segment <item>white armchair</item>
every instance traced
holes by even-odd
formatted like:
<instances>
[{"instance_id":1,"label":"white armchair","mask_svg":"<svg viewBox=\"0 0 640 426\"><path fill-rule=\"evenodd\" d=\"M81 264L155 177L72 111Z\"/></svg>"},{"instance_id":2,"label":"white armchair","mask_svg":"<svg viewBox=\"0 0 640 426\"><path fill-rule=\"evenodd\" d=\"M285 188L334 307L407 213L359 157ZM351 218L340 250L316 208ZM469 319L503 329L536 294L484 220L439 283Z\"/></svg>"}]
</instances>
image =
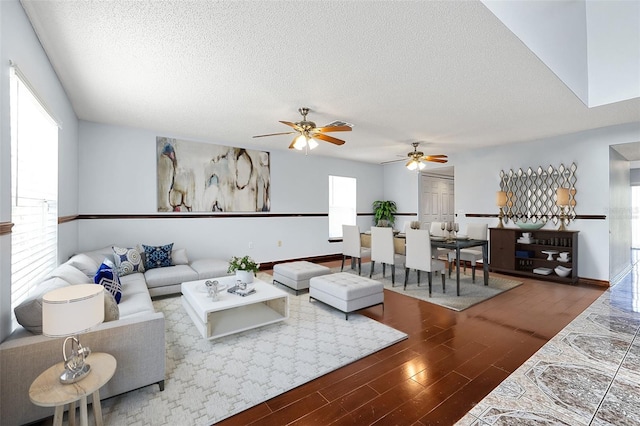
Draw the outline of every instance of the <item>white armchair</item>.
<instances>
[{"instance_id":1,"label":"white armchair","mask_svg":"<svg viewBox=\"0 0 640 426\"><path fill-rule=\"evenodd\" d=\"M472 282L475 282L475 278L476 262L482 260L482 250L473 248L460 249L460 261L464 263L464 267L466 271L466 262L470 262L472 269ZM483 240L487 240L488 226L487 224L470 223L467 227L467 235L470 239ZM449 276L451 275L453 262L456 260L456 251L450 251L448 256L449 264Z\"/></svg>"},{"instance_id":2,"label":"white armchair","mask_svg":"<svg viewBox=\"0 0 640 426\"><path fill-rule=\"evenodd\" d=\"M429 232L425 230L418 230L408 229L406 235L406 252L404 289L406 290L410 269L417 269L418 287L420 283L420 271L424 271L428 273L429 294L431 297L432 289L432 272L440 272L442 278L443 294L445 291L445 271L446 267L444 262L436 259L432 259L432 252Z\"/></svg>"}]
</instances>

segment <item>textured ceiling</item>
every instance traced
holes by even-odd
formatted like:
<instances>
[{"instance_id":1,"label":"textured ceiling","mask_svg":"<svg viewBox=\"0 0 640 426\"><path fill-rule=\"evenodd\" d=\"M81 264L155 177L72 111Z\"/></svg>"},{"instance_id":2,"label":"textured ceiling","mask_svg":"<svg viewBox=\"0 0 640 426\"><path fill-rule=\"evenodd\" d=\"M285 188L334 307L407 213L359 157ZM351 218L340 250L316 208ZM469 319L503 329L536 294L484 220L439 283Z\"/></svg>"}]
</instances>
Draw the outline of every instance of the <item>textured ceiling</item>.
<instances>
[{"instance_id":1,"label":"textured ceiling","mask_svg":"<svg viewBox=\"0 0 640 426\"><path fill-rule=\"evenodd\" d=\"M309 119L321 126L337 119L355 124L352 132L337 134L348 142L340 147L324 143L312 153L377 163L397 159L411 150L410 142L424 140L421 150L428 154L451 154L464 149L519 142L629 122L640 122L640 98L589 109L480 2L299 1L21 1L80 119L104 123L152 129L158 133L267 150L286 149L292 138L288 136L252 139L252 135L288 131L278 120L299 121L298 107L310 107Z\"/></svg>"}]
</instances>

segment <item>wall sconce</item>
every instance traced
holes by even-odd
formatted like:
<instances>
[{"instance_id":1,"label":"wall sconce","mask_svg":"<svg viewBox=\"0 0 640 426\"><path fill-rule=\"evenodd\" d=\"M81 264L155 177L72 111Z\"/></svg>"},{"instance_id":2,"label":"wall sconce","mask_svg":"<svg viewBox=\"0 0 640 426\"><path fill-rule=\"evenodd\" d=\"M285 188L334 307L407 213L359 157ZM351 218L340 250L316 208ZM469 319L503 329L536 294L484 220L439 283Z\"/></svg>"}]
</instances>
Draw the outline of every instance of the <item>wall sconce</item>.
<instances>
[{"instance_id":1,"label":"wall sconce","mask_svg":"<svg viewBox=\"0 0 640 426\"><path fill-rule=\"evenodd\" d=\"M507 206L507 193L504 191L497 191L496 196L496 204L499 208L499 223L497 227L500 228L504 228L503 220L504 216L504 213L503 208Z\"/></svg>"},{"instance_id":2,"label":"wall sconce","mask_svg":"<svg viewBox=\"0 0 640 426\"><path fill-rule=\"evenodd\" d=\"M566 230L565 221L569 220L565 212L565 207L570 206L570 189L566 188L559 187L556 192L556 205L560 207L560 214L559 218L560 224L558 230L562 231Z\"/></svg>"}]
</instances>

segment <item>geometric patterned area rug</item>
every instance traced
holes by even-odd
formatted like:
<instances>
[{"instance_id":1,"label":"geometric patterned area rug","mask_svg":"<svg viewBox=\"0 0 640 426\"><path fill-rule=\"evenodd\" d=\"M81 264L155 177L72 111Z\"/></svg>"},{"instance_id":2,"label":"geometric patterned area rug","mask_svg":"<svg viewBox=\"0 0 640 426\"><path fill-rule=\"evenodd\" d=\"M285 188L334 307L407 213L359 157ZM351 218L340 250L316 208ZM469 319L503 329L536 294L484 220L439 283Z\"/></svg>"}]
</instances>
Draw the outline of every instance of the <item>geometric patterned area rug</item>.
<instances>
[{"instance_id":1,"label":"geometric patterned area rug","mask_svg":"<svg viewBox=\"0 0 640 426\"><path fill-rule=\"evenodd\" d=\"M155 309L165 314L167 356L165 390L160 392L156 384L102 401L104 425L209 425L224 419L407 338L406 334L361 315L352 314L346 322L343 313L319 303L309 302L308 294L290 295L290 316L288 320L210 341L201 336L184 310L179 297L160 299L153 302ZM262 279L271 283L271 275L261 274Z\"/></svg>"},{"instance_id":2,"label":"geometric patterned area rug","mask_svg":"<svg viewBox=\"0 0 640 426\"><path fill-rule=\"evenodd\" d=\"M468 275L463 274L462 267L460 273L460 296L456 296L456 280L455 269L448 279L448 273L445 274L445 290L443 294L441 275L432 272L432 294L429 298L428 285L428 277L426 272L421 272L420 287L417 282L417 274L414 270L410 272L406 290L403 290L405 274L404 267L396 266L395 287L392 286L391 275L391 267L387 265L385 277L382 276L382 266L376 264L372 278L383 283L385 289L419 299L457 311L461 311L523 284L522 282L489 275L488 287L484 285L482 268L478 267L476 271L476 282L472 283L471 269L467 268ZM370 263L362 264L362 276L369 277ZM357 274L357 270L352 270L345 265L344 271ZM333 270L339 272L339 267Z\"/></svg>"}]
</instances>

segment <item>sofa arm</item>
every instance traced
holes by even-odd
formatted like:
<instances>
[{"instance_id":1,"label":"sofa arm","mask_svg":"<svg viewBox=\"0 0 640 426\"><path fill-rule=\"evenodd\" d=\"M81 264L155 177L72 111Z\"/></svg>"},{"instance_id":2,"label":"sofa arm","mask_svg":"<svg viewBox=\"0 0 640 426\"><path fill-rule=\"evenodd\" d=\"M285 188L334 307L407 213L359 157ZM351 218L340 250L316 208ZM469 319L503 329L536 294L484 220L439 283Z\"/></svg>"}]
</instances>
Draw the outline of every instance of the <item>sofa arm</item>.
<instances>
[{"instance_id":1,"label":"sofa arm","mask_svg":"<svg viewBox=\"0 0 640 426\"><path fill-rule=\"evenodd\" d=\"M101 324L93 331L81 335L80 340L83 345L89 347L92 352L104 352L113 355L117 362L116 372L112 378L99 392L102 399L156 383L163 385L165 377L165 319L162 313L156 312ZM53 415L52 408L38 407L30 402L28 390L34 379L49 367L62 360L62 345L64 338L55 339L40 335L34 335L13 340L7 340L0 345L0 425L18 425L35 421Z\"/></svg>"}]
</instances>

